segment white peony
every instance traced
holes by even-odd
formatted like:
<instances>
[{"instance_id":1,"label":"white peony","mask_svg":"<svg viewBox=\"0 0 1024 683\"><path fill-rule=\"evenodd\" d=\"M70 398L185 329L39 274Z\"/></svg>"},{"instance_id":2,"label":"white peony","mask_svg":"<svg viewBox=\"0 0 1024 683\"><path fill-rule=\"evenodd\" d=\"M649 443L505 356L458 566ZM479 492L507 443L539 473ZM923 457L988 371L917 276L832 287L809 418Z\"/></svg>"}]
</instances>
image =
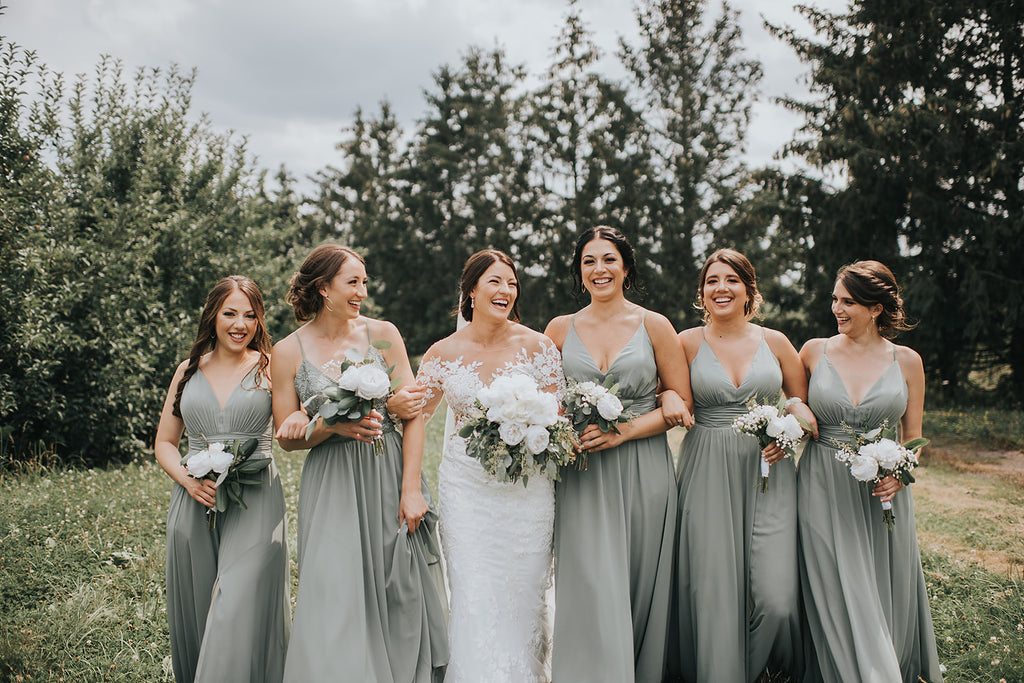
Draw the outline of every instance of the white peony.
<instances>
[{"instance_id":1,"label":"white peony","mask_svg":"<svg viewBox=\"0 0 1024 683\"><path fill-rule=\"evenodd\" d=\"M234 457L231 452L225 450L224 444L218 442L210 444L208 450L211 469L219 474L224 472L229 468L233 461Z\"/></svg>"},{"instance_id":2,"label":"white peony","mask_svg":"<svg viewBox=\"0 0 1024 683\"><path fill-rule=\"evenodd\" d=\"M853 460L850 467L850 471L853 477L859 481L866 482L874 481L878 474L878 463L873 457L861 455L857 455Z\"/></svg>"},{"instance_id":3,"label":"white peony","mask_svg":"<svg viewBox=\"0 0 1024 683\"><path fill-rule=\"evenodd\" d=\"M892 440L886 438L871 444L867 444L859 449L859 453L867 455L865 451L870 447L869 453L876 461L882 469L889 471L896 469L903 460L904 450L899 444Z\"/></svg>"},{"instance_id":4,"label":"white peony","mask_svg":"<svg viewBox=\"0 0 1024 683\"><path fill-rule=\"evenodd\" d=\"M359 381L359 366L353 365L347 368L342 374L338 380L338 386L342 389L349 392L355 392Z\"/></svg>"},{"instance_id":5,"label":"white peony","mask_svg":"<svg viewBox=\"0 0 1024 683\"><path fill-rule=\"evenodd\" d=\"M527 432L527 426L519 422L506 422L499 425L499 434L503 442L511 446L517 445L522 442Z\"/></svg>"},{"instance_id":6,"label":"white peony","mask_svg":"<svg viewBox=\"0 0 1024 683\"><path fill-rule=\"evenodd\" d=\"M361 398L369 400L373 400L382 398L386 396L390 390L390 380L386 372L376 367L369 365L357 366L360 369L356 376L356 386L354 389L355 394Z\"/></svg>"},{"instance_id":7,"label":"white peony","mask_svg":"<svg viewBox=\"0 0 1024 683\"><path fill-rule=\"evenodd\" d=\"M547 428L538 424L527 427L524 441L526 449L532 454L536 455L544 451L548 447L550 436Z\"/></svg>"},{"instance_id":8,"label":"white peony","mask_svg":"<svg viewBox=\"0 0 1024 683\"><path fill-rule=\"evenodd\" d=\"M558 418L558 403L554 395L546 392L537 391L534 397L528 404L526 414L526 420L528 424L546 427L554 424Z\"/></svg>"},{"instance_id":9,"label":"white peony","mask_svg":"<svg viewBox=\"0 0 1024 683\"><path fill-rule=\"evenodd\" d=\"M186 469L189 475L195 478L202 478L212 470L212 459L209 450L203 450L190 455L186 462Z\"/></svg>"},{"instance_id":10,"label":"white peony","mask_svg":"<svg viewBox=\"0 0 1024 683\"><path fill-rule=\"evenodd\" d=\"M606 420L615 420L621 415L623 408L621 401L617 397L610 393L606 393L597 401L596 405L599 415Z\"/></svg>"},{"instance_id":11,"label":"white peony","mask_svg":"<svg viewBox=\"0 0 1024 683\"><path fill-rule=\"evenodd\" d=\"M770 437L775 438L782 436L787 440L792 441L797 441L803 436L803 430L798 421L793 415L786 415L782 417L776 415L768 420L766 427L766 432Z\"/></svg>"}]
</instances>

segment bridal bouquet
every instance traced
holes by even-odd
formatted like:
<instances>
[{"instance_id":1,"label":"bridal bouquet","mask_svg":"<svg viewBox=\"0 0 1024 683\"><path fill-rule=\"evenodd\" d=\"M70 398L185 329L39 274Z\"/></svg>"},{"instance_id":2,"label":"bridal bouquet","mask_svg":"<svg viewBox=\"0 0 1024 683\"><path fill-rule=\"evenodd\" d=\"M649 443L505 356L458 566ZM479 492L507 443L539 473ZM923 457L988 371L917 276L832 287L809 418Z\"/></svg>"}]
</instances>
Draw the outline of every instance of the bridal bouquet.
<instances>
[{"instance_id":1,"label":"bridal bouquet","mask_svg":"<svg viewBox=\"0 0 1024 683\"><path fill-rule=\"evenodd\" d=\"M259 444L257 438L250 438L243 441L235 440L227 444L220 442L209 443L205 449L182 458L181 463L186 469L189 476L198 479L213 479L218 490L215 507L207 510L209 529L216 529L217 514L226 511L232 502L244 509L248 509L243 500L243 486L260 485L263 481L257 475L268 467L272 461L271 458L249 459ZM223 491L226 495L219 495Z\"/></svg>"},{"instance_id":2,"label":"bridal bouquet","mask_svg":"<svg viewBox=\"0 0 1024 683\"><path fill-rule=\"evenodd\" d=\"M624 410L633 403L628 399L622 400L618 394L619 385L615 381L613 376L609 375L601 385L591 381L570 383L563 402L565 413L577 433L581 433L589 424L596 424L602 432L619 431L616 424L628 422L632 416ZM581 469L586 469L585 450L577 460L577 466Z\"/></svg>"},{"instance_id":3,"label":"bridal bouquet","mask_svg":"<svg viewBox=\"0 0 1024 683\"><path fill-rule=\"evenodd\" d=\"M465 422L459 432L460 436L467 439L466 454L479 460L486 471L500 481L513 483L521 479L525 487L531 473L544 472L553 480L559 480L559 468L566 466L575 460L577 440L575 432L567 419L558 415L558 404L553 394L541 391L534 380L524 375L502 375L479 392L476 400L477 416Z\"/></svg>"},{"instance_id":4,"label":"bridal bouquet","mask_svg":"<svg viewBox=\"0 0 1024 683\"><path fill-rule=\"evenodd\" d=\"M319 394L310 397L303 404L304 409L314 400L320 398L324 399L306 427L306 440L310 437L318 421L322 420L324 424L331 425L339 422L358 421L366 417L373 409L375 400L384 399L399 384L400 378L390 378L394 370L394 364L386 372L375 366L372 359L364 357L354 351L349 351L341 365L341 374L336 383L327 387ZM382 340L372 342L374 347L382 350L390 347L390 343ZM375 453L379 455L383 452L383 442L377 438L374 442Z\"/></svg>"},{"instance_id":5,"label":"bridal bouquet","mask_svg":"<svg viewBox=\"0 0 1024 683\"><path fill-rule=\"evenodd\" d=\"M890 428L885 421L881 426L868 432L858 432L845 423L841 427L855 439L853 444L833 439L833 444L837 447L836 459L848 466L851 474L856 480L866 483L870 488L887 476L895 476L906 486L915 480L911 472L918 464L918 455L921 449L930 442L926 438L917 438L901 444L897 440L896 428ZM891 501L882 501L883 519L889 531L892 531L895 519L892 509Z\"/></svg>"},{"instance_id":6,"label":"bridal bouquet","mask_svg":"<svg viewBox=\"0 0 1024 683\"><path fill-rule=\"evenodd\" d=\"M784 411L792 403L799 402L799 399L784 400L781 393L773 404L759 404L754 396L746 402L748 412L735 418L731 426L738 432L752 435L757 439L759 448L764 449L774 441L785 453L785 457L793 457L797 446L802 438L805 430L810 431L810 426L800 418ZM770 464L762 457L760 461L760 475L757 485L761 492L767 492Z\"/></svg>"}]
</instances>

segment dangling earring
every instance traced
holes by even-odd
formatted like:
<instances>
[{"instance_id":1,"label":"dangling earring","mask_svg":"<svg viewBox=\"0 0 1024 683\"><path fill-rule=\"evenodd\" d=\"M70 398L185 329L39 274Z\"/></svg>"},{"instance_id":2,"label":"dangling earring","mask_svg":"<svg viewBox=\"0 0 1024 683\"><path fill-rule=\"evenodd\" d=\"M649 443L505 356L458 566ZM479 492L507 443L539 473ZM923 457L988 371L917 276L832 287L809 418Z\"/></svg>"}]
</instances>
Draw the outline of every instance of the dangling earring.
<instances>
[{"instance_id":1,"label":"dangling earring","mask_svg":"<svg viewBox=\"0 0 1024 683\"><path fill-rule=\"evenodd\" d=\"M471 298L471 309L475 309L475 298Z\"/></svg>"},{"instance_id":2,"label":"dangling earring","mask_svg":"<svg viewBox=\"0 0 1024 683\"><path fill-rule=\"evenodd\" d=\"M329 297L325 295L322 295L324 300L324 305L327 309L328 311L333 312L334 312L334 310L330 303Z\"/></svg>"},{"instance_id":3,"label":"dangling earring","mask_svg":"<svg viewBox=\"0 0 1024 683\"><path fill-rule=\"evenodd\" d=\"M624 289L628 291L631 287L631 282L630 282L627 280L624 285Z\"/></svg>"}]
</instances>

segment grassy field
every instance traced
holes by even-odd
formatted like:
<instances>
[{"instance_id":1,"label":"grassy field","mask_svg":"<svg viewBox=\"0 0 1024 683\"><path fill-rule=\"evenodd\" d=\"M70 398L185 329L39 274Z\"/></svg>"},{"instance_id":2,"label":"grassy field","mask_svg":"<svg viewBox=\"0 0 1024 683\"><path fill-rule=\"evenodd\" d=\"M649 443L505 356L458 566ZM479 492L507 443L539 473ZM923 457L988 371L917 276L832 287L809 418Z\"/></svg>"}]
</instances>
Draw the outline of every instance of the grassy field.
<instances>
[{"instance_id":1,"label":"grassy field","mask_svg":"<svg viewBox=\"0 0 1024 683\"><path fill-rule=\"evenodd\" d=\"M105 470L50 470L36 462L18 473L0 473L0 681L171 681L164 587L164 529L170 482L147 454L137 463ZM941 660L947 668L947 681L1024 681L1024 456L1019 451L1024 440L1022 412L928 411L925 430L933 439L915 485L919 536ZM277 453L288 502L291 549L294 555L295 513L302 454ZM431 423L425 471L435 491L443 420L439 417ZM669 437L677 444L683 433L676 429Z\"/></svg>"}]
</instances>

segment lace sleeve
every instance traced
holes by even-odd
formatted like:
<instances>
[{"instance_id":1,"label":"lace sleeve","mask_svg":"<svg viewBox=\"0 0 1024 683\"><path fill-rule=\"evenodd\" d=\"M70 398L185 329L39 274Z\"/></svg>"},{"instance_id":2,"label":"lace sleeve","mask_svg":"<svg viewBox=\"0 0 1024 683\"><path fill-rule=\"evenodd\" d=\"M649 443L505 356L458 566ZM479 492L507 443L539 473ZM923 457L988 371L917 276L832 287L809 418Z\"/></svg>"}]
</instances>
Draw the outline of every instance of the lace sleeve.
<instances>
[{"instance_id":1,"label":"lace sleeve","mask_svg":"<svg viewBox=\"0 0 1024 683\"><path fill-rule=\"evenodd\" d=\"M443 369L441 359L437 356L432 356L423 360L419 366L416 378L416 383L425 389L425 402L424 413L428 420L436 409L443 395Z\"/></svg>"},{"instance_id":2,"label":"lace sleeve","mask_svg":"<svg viewBox=\"0 0 1024 683\"><path fill-rule=\"evenodd\" d=\"M552 342L545 340L541 345L541 349L533 355L532 365L535 378L542 388L555 394L559 402L563 400L566 389L566 385L560 353Z\"/></svg>"}]
</instances>

